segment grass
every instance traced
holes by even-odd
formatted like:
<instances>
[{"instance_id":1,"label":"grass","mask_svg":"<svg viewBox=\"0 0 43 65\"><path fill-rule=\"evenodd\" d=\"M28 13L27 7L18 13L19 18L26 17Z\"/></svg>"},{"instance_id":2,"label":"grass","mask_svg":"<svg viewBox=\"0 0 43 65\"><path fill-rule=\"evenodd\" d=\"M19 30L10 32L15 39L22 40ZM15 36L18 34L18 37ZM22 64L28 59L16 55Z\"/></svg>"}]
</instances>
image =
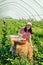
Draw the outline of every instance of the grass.
<instances>
[{"instance_id":1,"label":"grass","mask_svg":"<svg viewBox=\"0 0 43 65\"><path fill-rule=\"evenodd\" d=\"M6 24L5 25L7 26L3 27L3 23L4 24L2 20L0 18L0 65L31 65L31 64L26 57L20 56L22 57L17 57L14 59L12 55L12 53L11 55L9 51L11 42L10 43L9 35L17 35L20 28L26 25L26 22L30 21L28 20L17 20L9 19L5 19ZM31 21L31 22L33 26L32 27L33 33L32 37L32 41L34 49L34 53L33 58L34 56L34 63L33 61L34 65L43 65L43 22L39 21L41 22L33 21Z\"/></svg>"}]
</instances>

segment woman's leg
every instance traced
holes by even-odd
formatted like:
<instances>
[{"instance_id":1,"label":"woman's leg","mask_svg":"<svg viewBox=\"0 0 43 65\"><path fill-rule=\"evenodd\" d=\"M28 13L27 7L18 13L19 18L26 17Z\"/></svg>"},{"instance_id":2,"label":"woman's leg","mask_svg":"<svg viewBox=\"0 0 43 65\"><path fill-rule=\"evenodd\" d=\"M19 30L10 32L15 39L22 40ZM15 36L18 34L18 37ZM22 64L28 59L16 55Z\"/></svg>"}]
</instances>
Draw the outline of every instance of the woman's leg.
<instances>
[{"instance_id":1,"label":"woman's leg","mask_svg":"<svg viewBox=\"0 0 43 65\"><path fill-rule=\"evenodd\" d=\"M10 50L12 53L13 55L16 51L17 40L16 40L14 35L10 35L11 45L11 49Z\"/></svg>"},{"instance_id":2,"label":"woman's leg","mask_svg":"<svg viewBox=\"0 0 43 65\"><path fill-rule=\"evenodd\" d=\"M13 49L14 45L14 41L15 41L14 35L10 35L11 46Z\"/></svg>"},{"instance_id":3,"label":"woman's leg","mask_svg":"<svg viewBox=\"0 0 43 65\"><path fill-rule=\"evenodd\" d=\"M15 43L15 39L14 35L10 35L11 46L10 50L12 53L13 55L15 50L14 47Z\"/></svg>"}]
</instances>

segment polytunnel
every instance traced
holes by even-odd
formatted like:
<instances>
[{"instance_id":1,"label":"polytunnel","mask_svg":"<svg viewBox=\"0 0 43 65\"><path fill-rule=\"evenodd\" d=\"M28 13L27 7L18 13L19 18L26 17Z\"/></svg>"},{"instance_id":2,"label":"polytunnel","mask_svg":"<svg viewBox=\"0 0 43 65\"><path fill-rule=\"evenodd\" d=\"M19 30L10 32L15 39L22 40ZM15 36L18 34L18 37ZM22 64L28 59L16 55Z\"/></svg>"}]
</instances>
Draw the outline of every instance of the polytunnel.
<instances>
[{"instance_id":1,"label":"polytunnel","mask_svg":"<svg viewBox=\"0 0 43 65\"><path fill-rule=\"evenodd\" d=\"M0 65L43 65L43 0L0 0Z\"/></svg>"},{"instance_id":2,"label":"polytunnel","mask_svg":"<svg viewBox=\"0 0 43 65\"><path fill-rule=\"evenodd\" d=\"M21 19L29 19L38 20L42 20L43 18L43 0L0 0L0 18L8 18Z\"/></svg>"}]
</instances>

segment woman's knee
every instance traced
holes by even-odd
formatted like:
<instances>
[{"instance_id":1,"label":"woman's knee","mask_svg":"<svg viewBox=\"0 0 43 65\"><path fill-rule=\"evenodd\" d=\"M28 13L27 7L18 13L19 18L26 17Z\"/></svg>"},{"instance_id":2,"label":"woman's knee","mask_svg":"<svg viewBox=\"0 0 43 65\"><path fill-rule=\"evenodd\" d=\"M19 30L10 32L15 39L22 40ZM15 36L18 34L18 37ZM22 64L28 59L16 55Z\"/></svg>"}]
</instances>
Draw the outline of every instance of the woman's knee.
<instances>
[{"instance_id":1,"label":"woman's knee","mask_svg":"<svg viewBox=\"0 0 43 65\"><path fill-rule=\"evenodd\" d=\"M11 41L15 40L14 39L14 35L11 35L9 36Z\"/></svg>"}]
</instances>

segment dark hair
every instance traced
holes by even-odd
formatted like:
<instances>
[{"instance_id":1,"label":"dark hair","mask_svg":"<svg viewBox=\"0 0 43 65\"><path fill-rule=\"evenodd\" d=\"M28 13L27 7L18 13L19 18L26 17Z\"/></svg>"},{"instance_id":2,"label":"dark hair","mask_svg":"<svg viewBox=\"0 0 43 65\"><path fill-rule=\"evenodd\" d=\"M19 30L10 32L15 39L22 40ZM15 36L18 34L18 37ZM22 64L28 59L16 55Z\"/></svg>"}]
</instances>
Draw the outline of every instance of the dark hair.
<instances>
[{"instance_id":1,"label":"dark hair","mask_svg":"<svg viewBox=\"0 0 43 65\"><path fill-rule=\"evenodd\" d=\"M33 34L32 29L31 27L28 31L29 32L32 34ZM26 28L25 26L24 31L27 32L27 27Z\"/></svg>"}]
</instances>

